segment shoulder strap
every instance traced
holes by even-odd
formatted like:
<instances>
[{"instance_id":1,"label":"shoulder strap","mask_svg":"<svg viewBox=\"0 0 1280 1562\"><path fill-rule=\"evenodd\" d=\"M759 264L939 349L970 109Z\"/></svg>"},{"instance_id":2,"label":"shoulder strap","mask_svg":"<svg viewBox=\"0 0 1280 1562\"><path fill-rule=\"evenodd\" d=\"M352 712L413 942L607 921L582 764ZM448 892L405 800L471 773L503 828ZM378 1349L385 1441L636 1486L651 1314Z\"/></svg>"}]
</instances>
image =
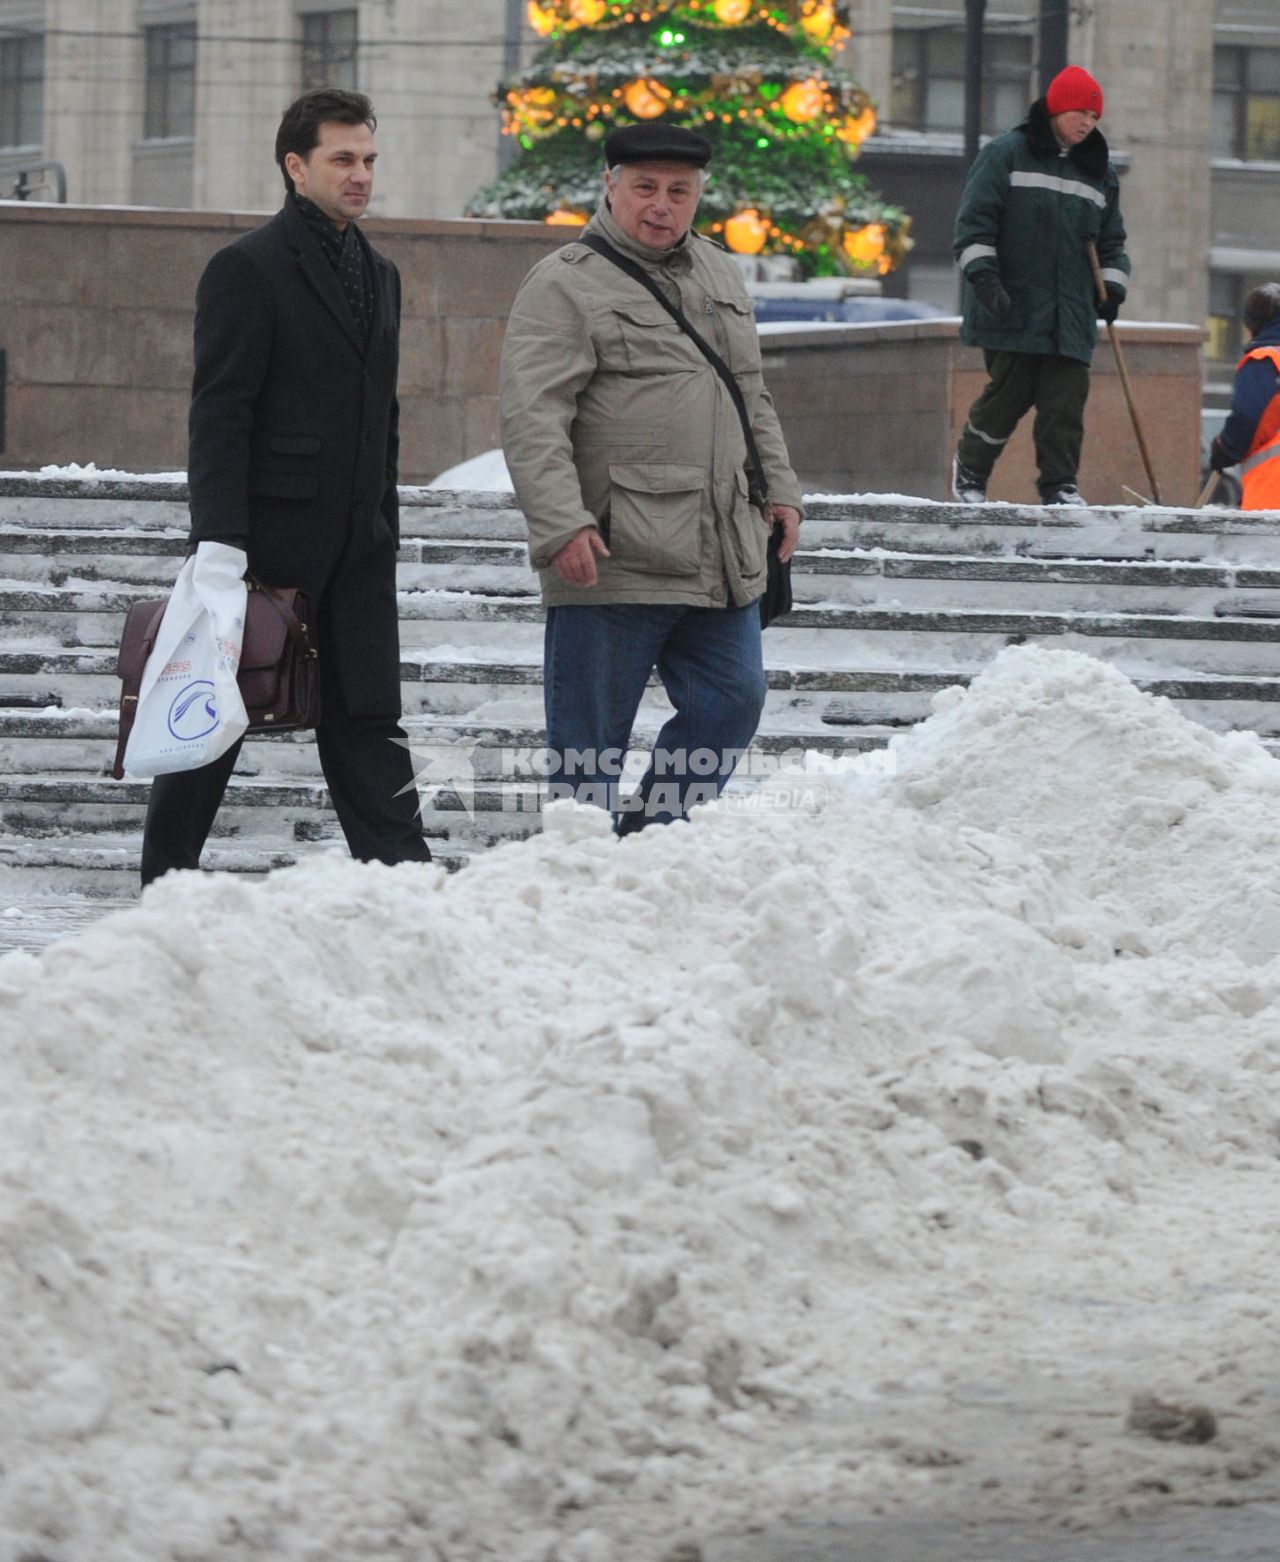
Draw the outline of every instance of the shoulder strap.
<instances>
[{"instance_id":1,"label":"shoulder strap","mask_svg":"<svg viewBox=\"0 0 1280 1562\"><path fill-rule=\"evenodd\" d=\"M245 580L250 592L255 592L262 598L268 601L282 620L288 637L293 641L300 655L307 657L315 657L317 653L309 638L307 627L285 604L273 589L267 586L252 571L246 571Z\"/></svg>"},{"instance_id":2,"label":"shoulder strap","mask_svg":"<svg viewBox=\"0 0 1280 1562\"><path fill-rule=\"evenodd\" d=\"M586 234L577 241L597 252L650 292L700 350L726 386L739 417L747 448L751 503L762 509L768 501L768 487L741 389L728 364L698 332L681 309L672 303L655 281L637 264L598 234Z\"/></svg>"}]
</instances>

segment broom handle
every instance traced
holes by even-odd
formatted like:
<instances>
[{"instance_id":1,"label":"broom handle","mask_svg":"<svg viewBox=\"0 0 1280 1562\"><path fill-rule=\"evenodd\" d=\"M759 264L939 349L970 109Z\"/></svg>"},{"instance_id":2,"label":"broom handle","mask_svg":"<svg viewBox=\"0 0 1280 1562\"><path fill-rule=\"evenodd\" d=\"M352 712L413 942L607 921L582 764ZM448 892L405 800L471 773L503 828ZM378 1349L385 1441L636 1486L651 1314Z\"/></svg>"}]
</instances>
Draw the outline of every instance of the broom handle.
<instances>
[{"instance_id":1,"label":"broom handle","mask_svg":"<svg viewBox=\"0 0 1280 1562\"><path fill-rule=\"evenodd\" d=\"M1126 365L1116 333L1114 323L1108 322L1107 330L1142 459L1154 501L1159 504L1161 500L1149 451L1139 417ZM1099 303L1106 302L1106 288L1095 244L1090 240L1085 243Z\"/></svg>"}]
</instances>

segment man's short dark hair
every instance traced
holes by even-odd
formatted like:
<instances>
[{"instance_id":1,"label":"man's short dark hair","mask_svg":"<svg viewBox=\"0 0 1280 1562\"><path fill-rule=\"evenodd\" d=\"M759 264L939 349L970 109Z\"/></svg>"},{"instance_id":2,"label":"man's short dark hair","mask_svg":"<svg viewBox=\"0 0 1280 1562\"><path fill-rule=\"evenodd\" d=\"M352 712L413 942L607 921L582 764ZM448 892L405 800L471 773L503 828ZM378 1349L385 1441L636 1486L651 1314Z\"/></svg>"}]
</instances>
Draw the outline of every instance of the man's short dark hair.
<instances>
[{"instance_id":1,"label":"man's short dark hair","mask_svg":"<svg viewBox=\"0 0 1280 1562\"><path fill-rule=\"evenodd\" d=\"M1267 283L1251 291L1245 301L1243 312L1244 324L1251 334L1255 334L1264 326L1280 315L1280 283Z\"/></svg>"},{"instance_id":2,"label":"man's short dark hair","mask_svg":"<svg viewBox=\"0 0 1280 1562\"><path fill-rule=\"evenodd\" d=\"M324 122L350 125L367 124L370 130L376 130L377 123L370 100L366 95L342 89L325 87L310 91L295 99L285 111L278 130L275 146L275 157L283 175L286 191L294 190L293 182L285 168L285 158L291 151L305 159L318 143L320 127Z\"/></svg>"}]
</instances>

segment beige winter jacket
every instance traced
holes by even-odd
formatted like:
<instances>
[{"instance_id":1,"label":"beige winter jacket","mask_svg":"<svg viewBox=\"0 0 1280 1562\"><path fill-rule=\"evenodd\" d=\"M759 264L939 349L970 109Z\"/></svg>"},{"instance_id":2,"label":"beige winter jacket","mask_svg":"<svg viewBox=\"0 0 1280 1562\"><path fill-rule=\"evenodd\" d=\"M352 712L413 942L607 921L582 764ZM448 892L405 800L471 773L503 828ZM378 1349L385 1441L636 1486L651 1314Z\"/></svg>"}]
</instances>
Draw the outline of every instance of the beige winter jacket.
<instances>
[{"instance_id":1,"label":"beige winter jacket","mask_svg":"<svg viewBox=\"0 0 1280 1562\"><path fill-rule=\"evenodd\" d=\"M532 566L539 571L545 604L666 603L706 607L745 606L765 589L767 528L747 499L745 439L731 397L710 364L654 298L605 257L572 242L533 267L517 295L506 334L501 373L502 440L518 503L527 518ZM603 204L588 227L648 270L733 370L743 391L773 501L800 507L801 495L772 403L764 386L752 306L735 263L716 245L692 233L671 251L659 252L626 237ZM597 525L612 554L597 560L599 583L591 588L569 586L549 567L554 554L584 526Z\"/></svg>"}]
</instances>

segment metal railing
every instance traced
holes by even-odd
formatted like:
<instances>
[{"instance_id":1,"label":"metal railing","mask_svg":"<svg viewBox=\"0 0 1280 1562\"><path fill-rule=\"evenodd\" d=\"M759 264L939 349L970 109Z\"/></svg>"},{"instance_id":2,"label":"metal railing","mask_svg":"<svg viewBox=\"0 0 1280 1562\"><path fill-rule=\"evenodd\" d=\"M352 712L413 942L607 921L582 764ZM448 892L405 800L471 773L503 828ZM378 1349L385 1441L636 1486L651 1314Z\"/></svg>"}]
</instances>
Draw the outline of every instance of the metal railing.
<instances>
[{"instance_id":1,"label":"metal railing","mask_svg":"<svg viewBox=\"0 0 1280 1562\"><path fill-rule=\"evenodd\" d=\"M67 199L67 184L65 167L59 161L40 161L15 170L10 169L0 175L0 191L4 191L2 198L23 201L32 199L39 191L50 189L54 191L53 200L65 204ZM36 175L46 176L37 179Z\"/></svg>"}]
</instances>

